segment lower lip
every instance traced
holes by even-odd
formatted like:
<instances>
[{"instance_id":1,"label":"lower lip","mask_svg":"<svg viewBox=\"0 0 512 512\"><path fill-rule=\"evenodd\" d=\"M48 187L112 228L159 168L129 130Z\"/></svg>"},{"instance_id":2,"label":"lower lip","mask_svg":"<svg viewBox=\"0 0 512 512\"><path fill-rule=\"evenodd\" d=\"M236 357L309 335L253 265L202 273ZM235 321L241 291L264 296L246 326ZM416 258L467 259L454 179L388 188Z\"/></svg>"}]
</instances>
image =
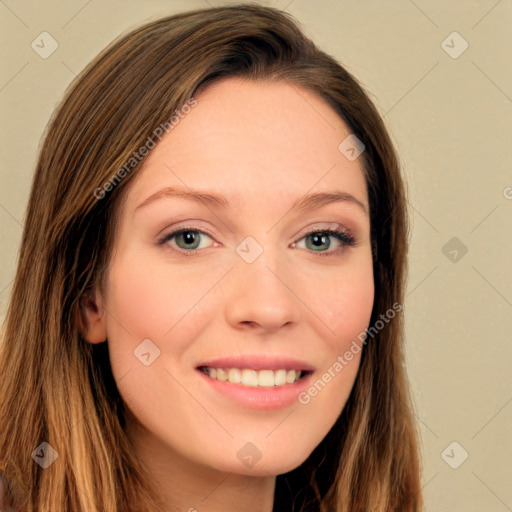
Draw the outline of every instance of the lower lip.
<instances>
[{"instance_id":1,"label":"lower lip","mask_svg":"<svg viewBox=\"0 0 512 512\"><path fill-rule=\"evenodd\" d=\"M281 386L265 387L253 387L231 383L227 381L220 381L210 378L200 370L196 370L200 373L201 378L207 382L214 390L227 397L242 406L253 409L268 410L281 409L289 406L298 401L298 395L308 387L312 374L309 374L294 383Z\"/></svg>"}]
</instances>

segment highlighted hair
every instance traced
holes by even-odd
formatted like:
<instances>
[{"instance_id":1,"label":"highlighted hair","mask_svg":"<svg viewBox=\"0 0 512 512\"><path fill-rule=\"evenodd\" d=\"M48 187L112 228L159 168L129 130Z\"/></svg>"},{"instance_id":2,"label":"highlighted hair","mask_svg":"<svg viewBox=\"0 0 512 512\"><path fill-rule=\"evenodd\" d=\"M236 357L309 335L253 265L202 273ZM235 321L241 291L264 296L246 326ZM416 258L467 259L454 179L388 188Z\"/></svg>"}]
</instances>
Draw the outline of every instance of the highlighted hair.
<instances>
[{"instance_id":1,"label":"highlighted hair","mask_svg":"<svg viewBox=\"0 0 512 512\"><path fill-rule=\"evenodd\" d=\"M121 170L137 150L200 88L224 77L238 76L257 81L285 81L309 89L328 102L365 146L362 158L370 205L371 235L374 253L375 299L370 326L395 303L403 304L407 245L406 199L398 159L381 117L361 86L335 59L318 49L303 33L290 15L269 7L247 4L188 12L152 21L118 38L95 58L72 83L47 128L34 175L14 283L0 347L0 468L8 478L15 510L65 512L155 512L163 508L144 466L134 457L124 431L125 412L111 372L106 343L92 346L79 334L82 323L79 300L93 283L102 289L110 258L119 207L140 166L140 162L100 199L94 193ZM301 466L277 478L274 510L281 512L418 512L421 507L418 448L404 364L402 315L398 314L364 346L359 373L346 406L328 435ZM58 459L45 470L35 463L30 454L45 440L58 452Z\"/></svg>"}]
</instances>

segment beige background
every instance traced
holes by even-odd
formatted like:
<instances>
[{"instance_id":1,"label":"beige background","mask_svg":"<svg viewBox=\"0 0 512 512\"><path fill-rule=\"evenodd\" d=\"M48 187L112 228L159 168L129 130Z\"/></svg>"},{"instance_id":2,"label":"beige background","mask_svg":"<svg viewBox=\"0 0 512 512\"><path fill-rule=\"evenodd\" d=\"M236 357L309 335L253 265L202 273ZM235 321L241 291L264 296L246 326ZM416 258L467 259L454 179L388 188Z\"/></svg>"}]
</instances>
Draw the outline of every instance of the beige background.
<instances>
[{"instance_id":1,"label":"beige background","mask_svg":"<svg viewBox=\"0 0 512 512\"><path fill-rule=\"evenodd\" d=\"M407 177L412 225L409 281L406 302L407 360L421 436L424 461L423 480L427 511L452 512L499 512L512 510L511 470L512 432L511 337L512 185L510 143L512 139L512 1L468 1L336 1L278 0L261 2L282 8L299 18L305 30L321 48L338 58L365 86L385 119L401 156ZM3 319L11 288L38 145L51 112L74 75L118 34L144 21L185 10L232 3L214 0L180 1L70 1L0 0L1 32L0 103L1 107L0 236L0 313ZM30 45L45 30L60 46L47 60L40 57ZM470 456L456 469L451 468L461 462L465 450ZM469 46L460 56L465 40Z\"/></svg>"}]
</instances>

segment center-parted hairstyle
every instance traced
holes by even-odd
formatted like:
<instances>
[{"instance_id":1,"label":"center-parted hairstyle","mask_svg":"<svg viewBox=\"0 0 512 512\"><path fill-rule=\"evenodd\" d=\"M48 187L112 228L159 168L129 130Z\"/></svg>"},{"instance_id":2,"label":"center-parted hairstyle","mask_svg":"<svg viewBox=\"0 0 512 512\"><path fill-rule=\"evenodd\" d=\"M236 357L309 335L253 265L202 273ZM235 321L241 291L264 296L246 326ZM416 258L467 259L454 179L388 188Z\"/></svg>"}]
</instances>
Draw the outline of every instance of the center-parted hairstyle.
<instances>
[{"instance_id":1,"label":"center-parted hairstyle","mask_svg":"<svg viewBox=\"0 0 512 512\"><path fill-rule=\"evenodd\" d=\"M156 512L162 507L146 468L136 459L124 431L126 412L111 372L107 344L92 345L83 339L80 299L95 284L103 292L113 245L120 206L145 159L127 170L126 164L140 148L155 140L155 129L165 124L199 89L225 77L242 77L249 80L286 82L313 91L333 108L366 148L359 157L368 189L375 289L371 326L395 303L403 304L408 240L405 190L398 159L381 117L361 86L335 59L318 49L289 14L253 3L182 13L147 23L118 38L96 57L72 83L48 125L38 159L30 194L15 279L6 317L0 355L0 463L14 510L65 512ZM347 403L332 429L303 464L289 473L277 476L274 512L418 512L421 507L418 448L403 357L403 318L399 313L364 345L358 375ZM42 442L47 442L58 452L58 460L43 470L30 455Z\"/></svg>"}]
</instances>

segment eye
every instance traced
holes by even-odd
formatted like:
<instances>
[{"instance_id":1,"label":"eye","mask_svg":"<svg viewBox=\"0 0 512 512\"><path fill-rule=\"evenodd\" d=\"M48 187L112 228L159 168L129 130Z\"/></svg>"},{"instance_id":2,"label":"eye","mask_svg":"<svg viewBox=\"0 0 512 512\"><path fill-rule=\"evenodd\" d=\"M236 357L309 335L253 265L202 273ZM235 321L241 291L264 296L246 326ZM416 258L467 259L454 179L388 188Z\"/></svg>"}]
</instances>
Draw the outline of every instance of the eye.
<instances>
[{"instance_id":1,"label":"eye","mask_svg":"<svg viewBox=\"0 0 512 512\"><path fill-rule=\"evenodd\" d=\"M335 228L337 229L314 230L309 232L301 239L299 241L305 240L306 248L311 250L313 252L317 252L322 256L331 256L338 251L336 249L329 251L327 250L331 248L332 241L331 240L333 237L338 245L338 249L348 246L354 246L356 242L353 236L344 228ZM303 248L296 242L291 246ZM310 244L306 243L310 240Z\"/></svg>"},{"instance_id":2,"label":"eye","mask_svg":"<svg viewBox=\"0 0 512 512\"><path fill-rule=\"evenodd\" d=\"M319 229L311 230L297 242L290 245L294 248L305 248L322 256L333 256L344 247L349 246L355 246L356 242L353 236L343 227L327 229ZM191 227L184 227L167 234L157 242L160 245L170 244L172 250L187 255L193 255L201 249L207 248L205 238L209 238L213 240L212 236L202 230ZM333 237L337 246L330 251ZM303 240L306 242L304 245L299 243Z\"/></svg>"},{"instance_id":3,"label":"eye","mask_svg":"<svg viewBox=\"0 0 512 512\"><path fill-rule=\"evenodd\" d=\"M174 239L178 248L177 252L185 252L186 255L191 254L199 249L204 249L205 247L201 245L201 243L205 237L212 238L210 235L203 231L197 229L185 227L167 234L157 243L163 245Z\"/></svg>"}]
</instances>

